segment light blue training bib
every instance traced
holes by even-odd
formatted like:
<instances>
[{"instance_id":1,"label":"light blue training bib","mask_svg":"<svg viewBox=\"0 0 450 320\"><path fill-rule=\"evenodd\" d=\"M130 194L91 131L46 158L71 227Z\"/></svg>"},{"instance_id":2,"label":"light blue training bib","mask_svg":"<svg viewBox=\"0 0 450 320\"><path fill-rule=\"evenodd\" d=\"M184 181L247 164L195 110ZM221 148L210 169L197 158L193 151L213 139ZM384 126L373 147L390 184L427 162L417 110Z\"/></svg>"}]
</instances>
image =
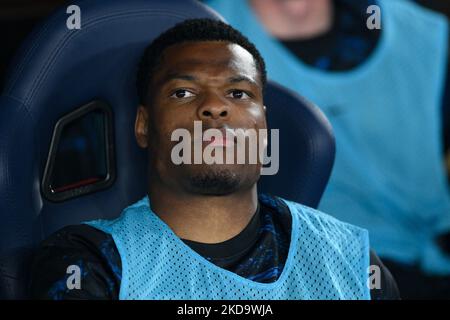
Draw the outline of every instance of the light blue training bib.
<instances>
[{"instance_id":1,"label":"light blue training bib","mask_svg":"<svg viewBox=\"0 0 450 320\"><path fill-rule=\"evenodd\" d=\"M214 1L206 2L219 12L233 26L245 34L261 52L266 62L269 77L287 87L291 88L315 103L323 110L332 124L336 138L337 150L335 164L329 184L321 203L321 210L338 218L369 230L372 246L380 256L409 264L419 264L426 271L437 274L450 274L450 258L441 251L435 241L437 235L450 231L450 195L443 162L442 104L447 58L448 24L443 16L425 9L409 1L397 0L380 0L382 23L382 32L378 46L364 64L347 72L326 72L304 64L280 43L265 32L246 1L240 0Z\"/></svg>"},{"instance_id":2,"label":"light blue training bib","mask_svg":"<svg viewBox=\"0 0 450 320\"><path fill-rule=\"evenodd\" d=\"M173 232L150 208L148 196L125 209L117 219L111 221L99 220L87 222L87 224L112 235L121 258L122 266L122 276L119 299L156 299L167 300L171 299L190 300L200 299L241 300L254 299L258 300L295 299L370 299L370 291L367 283L370 254L367 231L337 220L320 212L292 202L286 201L292 216L292 231L289 251L285 266L278 280L272 283L261 283L246 279L236 274L216 266L195 252L176 236Z\"/></svg>"}]
</instances>

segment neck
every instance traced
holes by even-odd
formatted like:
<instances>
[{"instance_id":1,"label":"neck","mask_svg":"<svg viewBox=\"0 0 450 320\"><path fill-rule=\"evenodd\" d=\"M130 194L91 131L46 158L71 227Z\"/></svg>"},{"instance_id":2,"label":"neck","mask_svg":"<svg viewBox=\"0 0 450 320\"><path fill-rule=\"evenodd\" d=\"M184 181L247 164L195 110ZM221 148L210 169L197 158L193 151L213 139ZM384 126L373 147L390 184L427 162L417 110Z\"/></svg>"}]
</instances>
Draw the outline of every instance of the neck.
<instances>
[{"instance_id":1,"label":"neck","mask_svg":"<svg viewBox=\"0 0 450 320\"><path fill-rule=\"evenodd\" d=\"M321 35L331 30L333 23L334 6L332 0L315 0L289 1L267 0L251 0L251 5L255 13L267 31L275 37L281 40L307 40Z\"/></svg>"},{"instance_id":2,"label":"neck","mask_svg":"<svg viewBox=\"0 0 450 320\"><path fill-rule=\"evenodd\" d=\"M248 190L241 190L235 193L224 196L214 196L184 193L179 191L175 192L162 184L154 182L150 183L149 194L152 211L156 213L173 231L179 238L204 243L219 243L230 239L236 236L247 226L257 209L257 189L256 184Z\"/></svg>"}]
</instances>

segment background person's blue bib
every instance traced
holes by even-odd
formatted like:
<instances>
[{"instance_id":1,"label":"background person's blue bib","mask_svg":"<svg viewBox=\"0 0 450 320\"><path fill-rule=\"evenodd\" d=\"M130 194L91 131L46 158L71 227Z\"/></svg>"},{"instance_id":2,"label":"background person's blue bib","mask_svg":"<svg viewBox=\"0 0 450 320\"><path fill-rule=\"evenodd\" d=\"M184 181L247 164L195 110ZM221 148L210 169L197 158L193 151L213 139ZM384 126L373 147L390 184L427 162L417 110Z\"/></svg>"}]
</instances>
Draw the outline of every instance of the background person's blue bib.
<instances>
[{"instance_id":1,"label":"background person's blue bib","mask_svg":"<svg viewBox=\"0 0 450 320\"><path fill-rule=\"evenodd\" d=\"M119 218L111 221L101 220L87 222L87 224L112 235L121 258L122 266L122 276L119 299L178 299L183 300L206 299L242 300L254 299L258 300L293 299L370 299L370 290L367 284L369 261L369 247L367 231L340 221L315 210L287 201L292 217L292 231L289 251L285 266L278 280L272 283L261 283L246 279L236 274L216 266L195 252L176 236L173 232L150 208L148 196L125 209Z\"/></svg>"},{"instance_id":2,"label":"background person's blue bib","mask_svg":"<svg viewBox=\"0 0 450 320\"><path fill-rule=\"evenodd\" d=\"M215 9L233 26L245 34L261 52L266 61L269 77L301 94L316 103L325 113L332 124L337 142L336 161L329 184L320 206L321 210L338 218L368 229L370 233L371 244L380 256L409 264L418 263L426 271L433 273L450 274L450 257L442 252L435 241L437 235L450 231L450 197L443 160L442 104L447 58L448 26L444 17L407 1L399 0L381 0L382 32L378 47L363 65L347 72L325 72L304 64L280 43L265 32L246 1L236 0L207 2Z\"/></svg>"}]
</instances>

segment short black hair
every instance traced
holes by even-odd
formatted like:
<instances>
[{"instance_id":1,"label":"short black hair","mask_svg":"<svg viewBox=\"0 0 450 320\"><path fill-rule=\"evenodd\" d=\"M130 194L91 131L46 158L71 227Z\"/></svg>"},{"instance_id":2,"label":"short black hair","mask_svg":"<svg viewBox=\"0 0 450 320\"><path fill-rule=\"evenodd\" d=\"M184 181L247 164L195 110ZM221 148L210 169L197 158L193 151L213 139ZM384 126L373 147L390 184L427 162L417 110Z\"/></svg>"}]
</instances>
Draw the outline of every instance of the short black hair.
<instances>
[{"instance_id":1,"label":"short black hair","mask_svg":"<svg viewBox=\"0 0 450 320\"><path fill-rule=\"evenodd\" d=\"M265 63L261 55L254 45L243 35L237 30L222 21L203 18L205 19L189 19L177 24L173 27L163 33L150 44L146 49L142 57L138 68L137 79L137 88L139 99L141 105L147 105L149 101L149 87L154 71L159 63L164 50L173 45L187 42L208 41L225 41L239 45L248 51L253 57L260 73L260 77L263 87L265 86L267 79Z\"/></svg>"}]
</instances>

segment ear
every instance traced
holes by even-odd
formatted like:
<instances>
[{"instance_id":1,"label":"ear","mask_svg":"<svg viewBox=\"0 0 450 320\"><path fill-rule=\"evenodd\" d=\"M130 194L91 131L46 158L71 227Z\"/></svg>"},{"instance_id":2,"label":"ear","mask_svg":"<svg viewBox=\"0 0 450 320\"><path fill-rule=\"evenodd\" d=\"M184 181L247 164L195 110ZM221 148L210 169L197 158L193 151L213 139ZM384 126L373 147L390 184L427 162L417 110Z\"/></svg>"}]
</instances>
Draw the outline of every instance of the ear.
<instances>
[{"instance_id":1,"label":"ear","mask_svg":"<svg viewBox=\"0 0 450 320\"><path fill-rule=\"evenodd\" d=\"M144 106L140 105L138 108L135 123L135 134L136 140L138 144L141 148L147 148L148 146L148 133L149 117L147 108Z\"/></svg>"}]
</instances>

